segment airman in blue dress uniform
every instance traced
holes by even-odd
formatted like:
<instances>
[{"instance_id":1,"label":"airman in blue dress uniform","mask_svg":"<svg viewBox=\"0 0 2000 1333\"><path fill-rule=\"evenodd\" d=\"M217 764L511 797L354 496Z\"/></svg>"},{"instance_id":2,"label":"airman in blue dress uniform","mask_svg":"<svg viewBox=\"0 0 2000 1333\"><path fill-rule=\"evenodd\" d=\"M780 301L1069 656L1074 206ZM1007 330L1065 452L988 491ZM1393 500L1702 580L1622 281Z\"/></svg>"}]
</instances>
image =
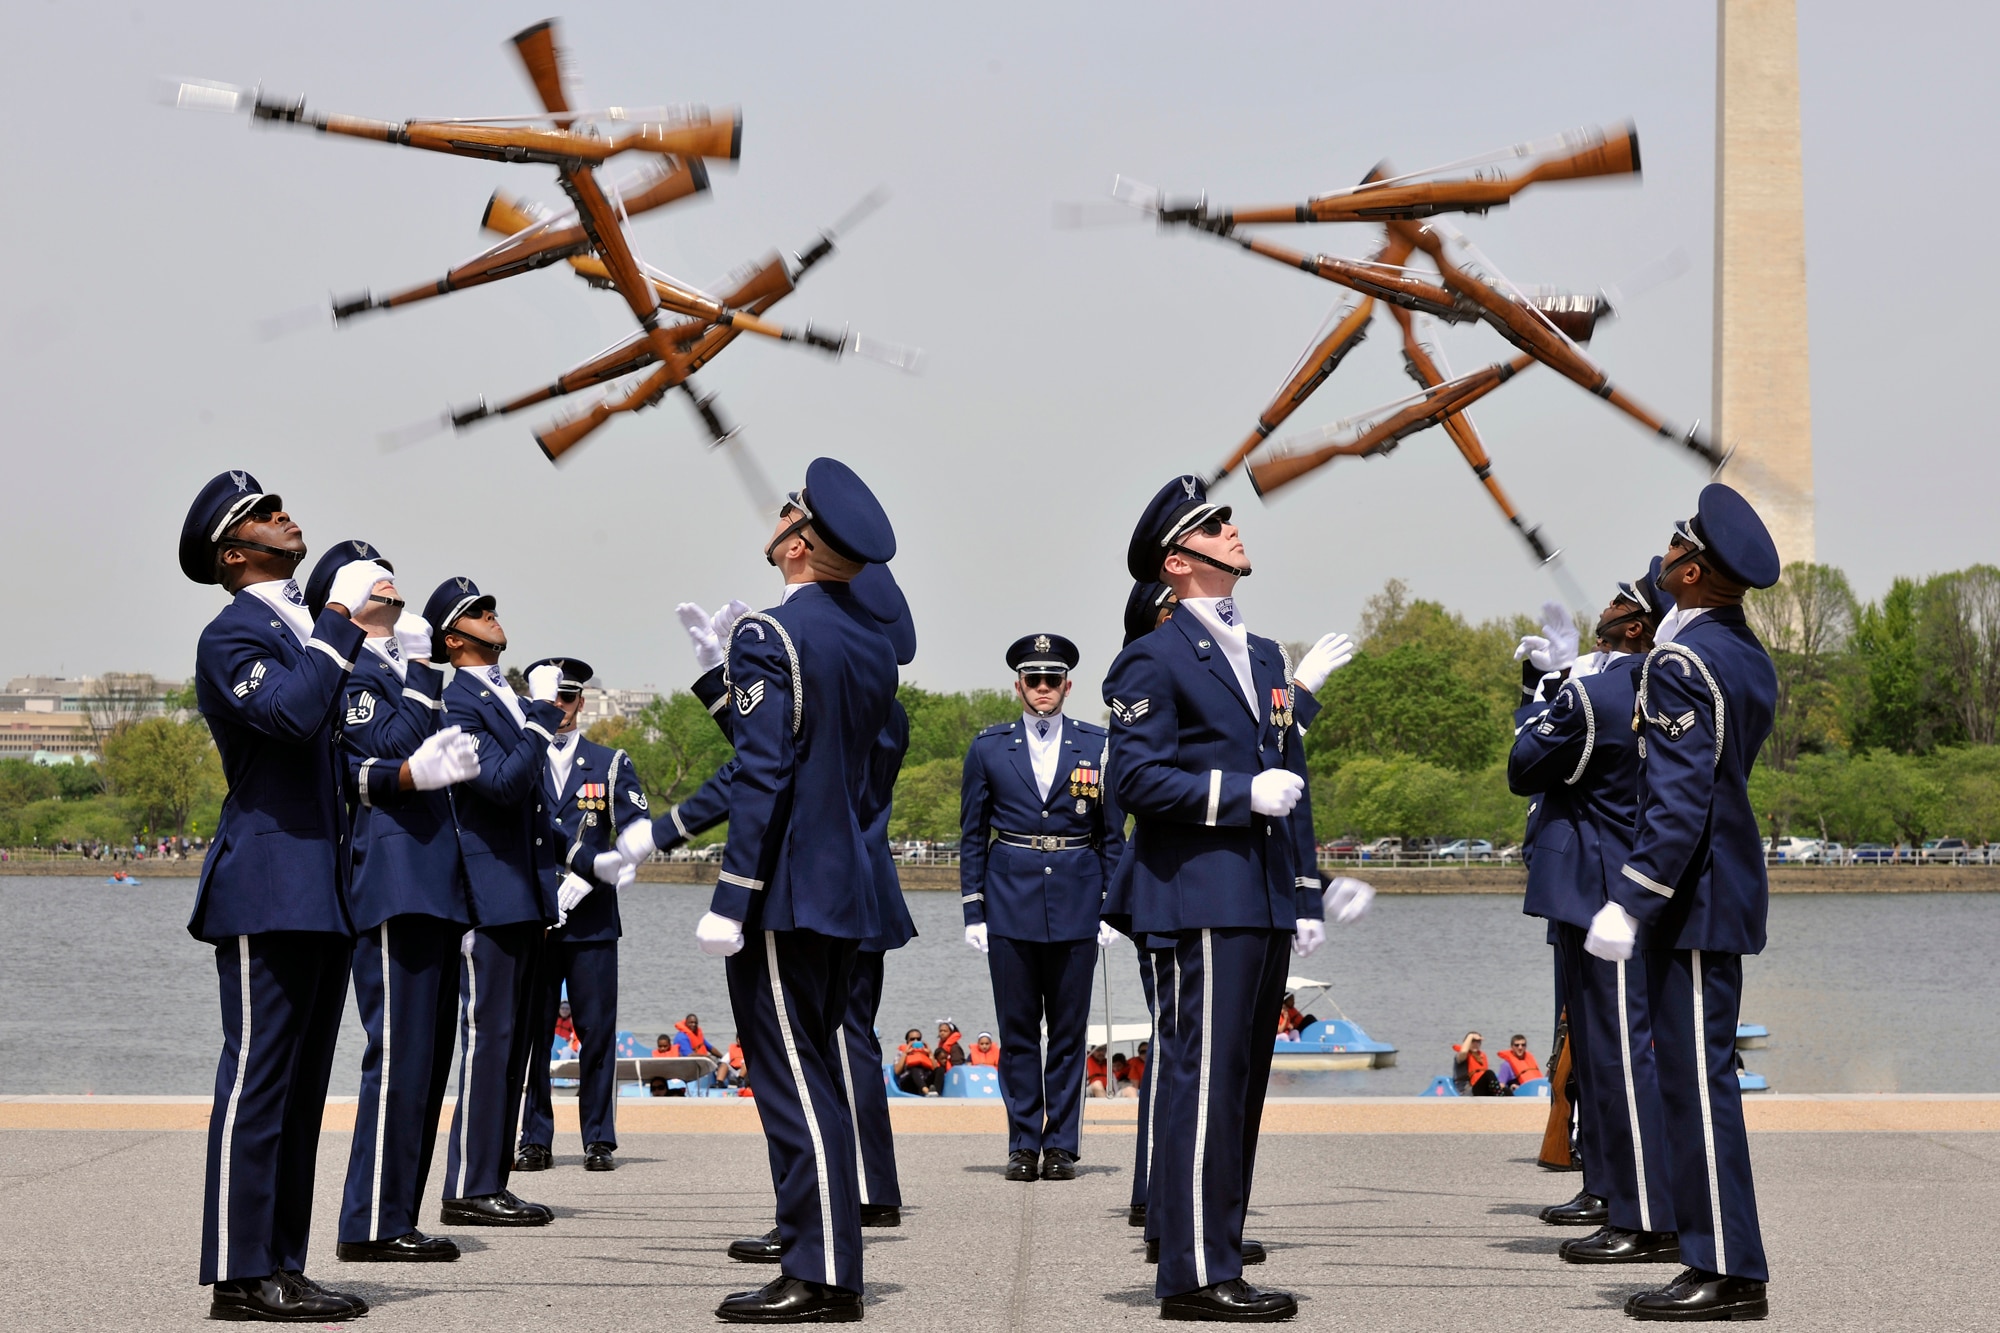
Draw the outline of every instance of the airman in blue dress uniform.
<instances>
[{"instance_id":1,"label":"airman in blue dress uniform","mask_svg":"<svg viewBox=\"0 0 2000 1333\"><path fill-rule=\"evenodd\" d=\"M730 1296L716 1312L730 1323L859 1320L862 1285L859 1185L852 1123L841 1071L843 1032L856 950L882 930L867 832L872 756L890 719L897 683L896 651L848 584L866 565L888 563L897 549L890 520L861 479L837 460L820 458L807 468L805 485L787 499L765 553L787 580L782 604L738 619L729 636L726 681L736 755L728 784L730 835L711 907L696 929L703 952L725 956L732 1007L768 1143L776 1193L782 1276L758 1290Z\"/></svg>"},{"instance_id":2,"label":"airman in blue dress uniform","mask_svg":"<svg viewBox=\"0 0 2000 1333\"><path fill-rule=\"evenodd\" d=\"M343 795L341 695L367 632L349 613L367 610L367 589L343 584L320 615L311 615L292 576L307 552L301 529L247 470L212 478L190 505L177 546L181 570L193 582L224 587L233 598L202 632L196 655L196 700L216 743L227 785L222 815L199 882L188 933L215 947L224 1037L208 1134L199 1280L212 1288L211 1316L239 1320L345 1320L367 1312L362 1298L328 1291L305 1276L317 1149L355 931L346 898L348 821Z\"/></svg>"},{"instance_id":3,"label":"airman in blue dress uniform","mask_svg":"<svg viewBox=\"0 0 2000 1333\"><path fill-rule=\"evenodd\" d=\"M1109 771L1116 800L1136 818L1130 852L1119 867L1105 911L1129 916L1135 932L1174 937L1168 993L1157 1004L1177 1016L1153 1054L1162 1067L1147 1226L1159 1239L1156 1290L1166 1319L1277 1321L1297 1312L1294 1298L1243 1283L1243 1226L1289 948L1309 955L1325 938L1292 674L1279 644L1246 631L1231 593L1251 568L1228 508L1209 501L1201 478L1187 475L1166 484L1145 509L1128 548L1128 570L1136 581L1168 583L1179 602L1170 620L1121 651L1103 685L1112 720ZM1312 650L1316 663L1349 651L1342 636L1327 635Z\"/></svg>"},{"instance_id":4,"label":"airman in blue dress uniform","mask_svg":"<svg viewBox=\"0 0 2000 1333\"><path fill-rule=\"evenodd\" d=\"M1001 1052L998 1073L1009 1121L1007 1180L1074 1180L1078 1156L1088 1012L1098 946L1114 937L1099 921L1105 893L1123 846L1123 819L1105 783L1106 730L1062 715L1079 652L1067 637L1037 632L1014 641L1005 654L1023 710L1020 720L988 727L973 740L965 755L961 793L961 901L968 944L988 956Z\"/></svg>"},{"instance_id":5,"label":"airman in blue dress uniform","mask_svg":"<svg viewBox=\"0 0 2000 1333\"><path fill-rule=\"evenodd\" d=\"M1594 956L1617 961L1644 949L1680 1256L1689 1267L1663 1289L1631 1296L1625 1313L1639 1319L1689 1320L1763 1317L1768 1270L1757 1212L1734 1055L1745 956L1764 947L1769 893L1759 828L1746 786L1755 759L1771 728L1777 688L1775 668L1741 609L1745 591L1773 586L1782 572L1776 547L1754 508L1735 490L1717 482L1702 490L1696 515L1676 527L1658 582L1674 602L1641 671L1633 720L1641 745L1638 811L1630 855L1608 885L1611 899L1592 921L1583 947Z\"/></svg>"},{"instance_id":6,"label":"airman in blue dress uniform","mask_svg":"<svg viewBox=\"0 0 2000 1333\"><path fill-rule=\"evenodd\" d=\"M549 933L543 970L543 995L528 1076L528 1095L515 1171L545 1169L552 1163L553 1109L548 1058L565 986L579 1045L579 1117L587 1171L615 1170L616 1038L620 921L619 892L637 871L621 862L607 878L596 874L596 858L612 851L620 825L650 820L647 797L626 753L589 740L576 729L585 687L594 674L588 663L573 657L545 658L528 669L531 695L548 672L556 673L553 694L563 718L548 747L543 783L562 859L546 871L568 888L557 901L567 919Z\"/></svg>"},{"instance_id":7,"label":"airman in blue dress uniform","mask_svg":"<svg viewBox=\"0 0 2000 1333\"><path fill-rule=\"evenodd\" d=\"M553 1221L553 1210L521 1200L507 1189L518 1119L530 1059L548 1057L545 1043L537 1050L541 1004L539 976L547 927L558 924L559 866L564 853L551 821L546 793L546 749L562 719L554 699L519 699L497 664L508 643L493 599L467 577L446 578L426 603L425 618L434 628L434 656L447 656L456 670L444 694L450 717L478 746L481 772L454 792L461 861L476 925L460 942L460 1085L449 1138L442 1218L448 1225L537 1226Z\"/></svg>"},{"instance_id":8,"label":"airman in blue dress uniform","mask_svg":"<svg viewBox=\"0 0 2000 1333\"><path fill-rule=\"evenodd\" d=\"M356 1003L367 1039L336 1252L343 1261L451 1261L460 1253L452 1240L426 1236L417 1225L451 1063L460 939L472 918L458 863L458 843L449 785L477 773L476 752L461 731L444 726L442 673L430 662L430 627L420 617L404 613L391 566L368 542L339 542L318 561L305 587L306 606L316 614L329 601L336 578L366 586L372 614L364 624L368 636L341 698L351 818L349 909L359 935L352 966Z\"/></svg>"},{"instance_id":9,"label":"airman in blue dress uniform","mask_svg":"<svg viewBox=\"0 0 2000 1333\"><path fill-rule=\"evenodd\" d=\"M1678 1255L1644 954L1621 961L1601 960L1583 951L1584 936L1629 855L1637 808L1639 760L1637 737L1631 728L1640 670L1664 607L1655 581L1661 562L1656 558L1648 574L1619 588L1598 619L1594 639L1605 647L1573 663L1574 641L1560 642L1561 616L1546 615L1558 635L1523 640L1524 681L1566 674L1547 701L1526 703L1516 714L1517 730L1507 767L1511 790L1537 800L1524 912L1551 922L1567 1011L1572 1067L1576 1073L1584 1187L1575 1199L1542 1211L1543 1220L1556 1225L1597 1225L1594 1235L1562 1245L1561 1257L1575 1263L1672 1262Z\"/></svg>"}]
</instances>

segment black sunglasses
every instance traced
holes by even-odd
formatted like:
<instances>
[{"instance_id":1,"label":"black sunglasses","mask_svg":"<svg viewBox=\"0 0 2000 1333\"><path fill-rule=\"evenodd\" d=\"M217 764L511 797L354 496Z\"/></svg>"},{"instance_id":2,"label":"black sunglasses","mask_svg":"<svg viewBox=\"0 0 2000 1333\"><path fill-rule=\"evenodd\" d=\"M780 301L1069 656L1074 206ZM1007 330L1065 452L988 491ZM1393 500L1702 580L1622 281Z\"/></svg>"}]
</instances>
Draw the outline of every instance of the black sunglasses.
<instances>
[{"instance_id":1,"label":"black sunglasses","mask_svg":"<svg viewBox=\"0 0 2000 1333\"><path fill-rule=\"evenodd\" d=\"M1026 687L1033 689L1059 689L1066 678L1062 675L1050 673L1025 673L1021 678Z\"/></svg>"},{"instance_id":2,"label":"black sunglasses","mask_svg":"<svg viewBox=\"0 0 2000 1333\"><path fill-rule=\"evenodd\" d=\"M1218 517L1210 517L1189 530L1189 532L1197 532L1208 537L1217 537L1221 535L1225 521Z\"/></svg>"}]
</instances>

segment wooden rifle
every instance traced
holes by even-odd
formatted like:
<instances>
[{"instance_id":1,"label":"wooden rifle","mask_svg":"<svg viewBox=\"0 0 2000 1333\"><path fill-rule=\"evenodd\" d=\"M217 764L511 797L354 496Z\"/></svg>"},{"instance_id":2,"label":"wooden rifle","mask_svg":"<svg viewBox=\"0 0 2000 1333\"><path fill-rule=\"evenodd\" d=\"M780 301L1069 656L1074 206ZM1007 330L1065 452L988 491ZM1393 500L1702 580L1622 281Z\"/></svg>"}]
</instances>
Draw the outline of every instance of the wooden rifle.
<instances>
[{"instance_id":1,"label":"wooden rifle","mask_svg":"<svg viewBox=\"0 0 2000 1333\"><path fill-rule=\"evenodd\" d=\"M1572 1105L1568 1090L1573 1065L1572 1052L1568 1037L1568 1017L1566 1007L1559 1018L1555 1050L1552 1054L1549 1074L1551 1101L1544 1137L1538 1155L1538 1162L1549 1169L1564 1171L1575 1169L1571 1133Z\"/></svg>"},{"instance_id":2,"label":"wooden rifle","mask_svg":"<svg viewBox=\"0 0 2000 1333\"><path fill-rule=\"evenodd\" d=\"M1421 393L1375 424L1363 429L1351 439L1338 439L1320 448L1302 452L1281 452L1245 467L1245 474L1260 497L1266 498L1282 487L1340 457L1363 457L1390 452L1404 438L1436 425L1463 410L1534 363L1534 358L1522 355L1506 362L1488 366Z\"/></svg>"}]
</instances>

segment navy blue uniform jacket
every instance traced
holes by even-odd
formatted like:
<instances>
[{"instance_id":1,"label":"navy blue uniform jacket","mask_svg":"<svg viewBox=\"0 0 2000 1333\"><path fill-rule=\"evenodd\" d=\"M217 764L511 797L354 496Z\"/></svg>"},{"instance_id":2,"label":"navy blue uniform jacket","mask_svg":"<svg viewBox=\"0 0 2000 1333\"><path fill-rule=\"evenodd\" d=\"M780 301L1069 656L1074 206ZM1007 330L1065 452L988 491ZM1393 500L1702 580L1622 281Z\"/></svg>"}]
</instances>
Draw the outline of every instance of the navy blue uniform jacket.
<instances>
[{"instance_id":1,"label":"navy blue uniform jacket","mask_svg":"<svg viewBox=\"0 0 2000 1333\"><path fill-rule=\"evenodd\" d=\"M457 670L445 692L449 720L477 740L481 767L480 775L454 788L461 858L477 923L484 928L535 921L552 924L557 916L555 883L549 869L560 862L566 848L559 845L548 811L546 745L562 717L555 703L519 700L529 726L520 728L501 699L482 668Z\"/></svg>"},{"instance_id":2,"label":"navy blue uniform jacket","mask_svg":"<svg viewBox=\"0 0 2000 1333\"><path fill-rule=\"evenodd\" d=\"M1585 928L1607 900L1609 882L1618 875L1629 854L1636 815L1638 776L1637 737L1630 726L1643 657L1626 653L1592 676L1565 681L1551 702L1527 705L1516 714L1520 723L1508 761L1508 786L1517 795L1538 797L1524 913Z\"/></svg>"},{"instance_id":3,"label":"navy blue uniform jacket","mask_svg":"<svg viewBox=\"0 0 2000 1333\"><path fill-rule=\"evenodd\" d=\"M612 850L618 831L638 819L649 819L647 797L626 753L580 737L574 742L577 748L562 795L550 798L554 830L562 856L548 871L557 886L566 870L596 886L571 911L565 924L552 932L551 940L572 943L610 941L622 937L616 885L597 878L592 869L595 856ZM540 780L543 796L550 796L552 777L544 751Z\"/></svg>"},{"instance_id":4,"label":"navy blue uniform jacket","mask_svg":"<svg viewBox=\"0 0 2000 1333\"><path fill-rule=\"evenodd\" d=\"M1071 941L1095 938L1106 892L1123 850L1123 816L1110 796L1105 770L1108 737L1104 728L1062 717L1057 766L1046 802L1039 793L1022 721L994 725L976 736L966 752L961 789L961 903L966 925L985 923L994 935L1033 942ZM1044 851L989 840L995 831L1025 835L1091 839L1095 847Z\"/></svg>"},{"instance_id":5,"label":"navy blue uniform jacket","mask_svg":"<svg viewBox=\"0 0 2000 1333\"><path fill-rule=\"evenodd\" d=\"M1638 699L1641 769L1637 825L1631 855L1610 887L1612 896L1642 922L1641 942L1644 946L1756 955L1765 943L1769 889L1758 824L1746 787L1755 758L1771 729L1777 686L1773 663L1738 607L1717 607L1684 628L1675 642L1653 649L1642 671Z\"/></svg>"},{"instance_id":6,"label":"navy blue uniform jacket","mask_svg":"<svg viewBox=\"0 0 2000 1333\"><path fill-rule=\"evenodd\" d=\"M196 653L196 700L216 742L228 790L212 847L205 858L188 929L195 938L215 942L239 935L284 930L355 934L345 901L348 823L343 795L340 707L342 687L365 638L364 630L336 612L321 613L304 648L258 596L244 589L204 628Z\"/></svg>"},{"instance_id":7,"label":"navy blue uniform jacket","mask_svg":"<svg viewBox=\"0 0 2000 1333\"><path fill-rule=\"evenodd\" d=\"M1247 637L1257 709L1254 716L1229 663L1194 615L1177 615L1127 647L1113 663L1103 687L1111 715L1110 783L1118 805L1135 817L1130 853L1122 860L1106 908L1140 932L1160 935L1215 926L1295 931L1297 918L1322 916L1320 884L1313 852L1309 788L1285 819L1253 814L1250 801L1251 779L1261 771L1285 768L1304 776L1303 738L1296 722L1301 691L1292 689L1278 643L1254 634Z\"/></svg>"},{"instance_id":8,"label":"navy blue uniform jacket","mask_svg":"<svg viewBox=\"0 0 2000 1333\"><path fill-rule=\"evenodd\" d=\"M346 685L343 714L353 815L351 909L357 930L368 930L395 915L425 915L468 925L474 920L460 867L458 832L449 789L401 791L401 763L444 724L443 673L428 662L408 663L406 678L399 680L393 668L373 651L362 650Z\"/></svg>"},{"instance_id":9,"label":"navy blue uniform jacket","mask_svg":"<svg viewBox=\"0 0 2000 1333\"><path fill-rule=\"evenodd\" d=\"M812 931L833 938L861 941L881 934L873 861L863 825L870 810L870 761L895 703L897 668L894 649L844 583L806 583L780 606L743 617L732 632L727 663L735 768L729 778L729 837L711 909L752 929Z\"/></svg>"}]
</instances>

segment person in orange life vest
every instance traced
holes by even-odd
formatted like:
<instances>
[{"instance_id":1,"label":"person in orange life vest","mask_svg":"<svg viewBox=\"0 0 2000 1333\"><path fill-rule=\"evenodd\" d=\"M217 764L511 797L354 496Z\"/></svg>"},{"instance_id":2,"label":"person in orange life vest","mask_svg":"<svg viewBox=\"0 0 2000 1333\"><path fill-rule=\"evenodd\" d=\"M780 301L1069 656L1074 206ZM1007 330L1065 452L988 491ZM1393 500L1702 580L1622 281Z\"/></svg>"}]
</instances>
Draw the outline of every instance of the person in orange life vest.
<instances>
[{"instance_id":1,"label":"person in orange life vest","mask_svg":"<svg viewBox=\"0 0 2000 1333\"><path fill-rule=\"evenodd\" d=\"M941 1070L966 1063L968 1059L960 1031L954 1023L947 1019L939 1022L935 1048L936 1058Z\"/></svg>"},{"instance_id":2,"label":"person in orange life vest","mask_svg":"<svg viewBox=\"0 0 2000 1333\"><path fill-rule=\"evenodd\" d=\"M678 1051L673 1035L666 1033L661 1033L657 1038L654 1056L664 1058L678 1055Z\"/></svg>"},{"instance_id":3,"label":"person in orange life vest","mask_svg":"<svg viewBox=\"0 0 2000 1333\"><path fill-rule=\"evenodd\" d=\"M970 1062L973 1066L998 1067L1000 1048L994 1041L991 1033L982 1031L978 1035L973 1045L968 1052Z\"/></svg>"},{"instance_id":4,"label":"person in orange life vest","mask_svg":"<svg viewBox=\"0 0 2000 1333\"><path fill-rule=\"evenodd\" d=\"M572 1051L580 1050L580 1043L576 1035L570 1004L567 1000L562 1000L559 1005L557 1021L554 1027L554 1036L568 1045Z\"/></svg>"},{"instance_id":5,"label":"person in orange life vest","mask_svg":"<svg viewBox=\"0 0 2000 1333\"><path fill-rule=\"evenodd\" d=\"M936 1084L941 1081L941 1071L937 1061L926 1047L920 1030L913 1028L906 1033L904 1044L899 1045L893 1067L898 1085L902 1090L913 1095L937 1095L939 1090Z\"/></svg>"},{"instance_id":6,"label":"person in orange life vest","mask_svg":"<svg viewBox=\"0 0 2000 1333\"><path fill-rule=\"evenodd\" d=\"M1109 1073L1105 1046L1096 1046L1089 1049L1086 1058L1086 1083L1089 1097L1104 1097L1109 1095L1107 1088Z\"/></svg>"},{"instance_id":7,"label":"person in orange life vest","mask_svg":"<svg viewBox=\"0 0 2000 1333\"><path fill-rule=\"evenodd\" d=\"M1317 1019L1314 1015L1303 1013L1297 1007L1294 994L1289 992L1284 996L1280 1014L1279 1033L1299 1033Z\"/></svg>"},{"instance_id":8,"label":"person in orange life vest","mask_svg":"<svg viewBox=\"0 0 2000 1333\"><path fill-rule=\"evenodd\" d=\"M1115 1054L1111 1060L1111 1085L1115 1095L1122 1095L1129 1086L1128 1058L1123 1054Z\"/></svg>"},{"instance_id":9,"label":"person in orange life vest","mask_svg":"<svg viewBox=\"0 0 2000 1333\"><path fill-rule=\"evenodd\" d=\"M1469 1032L1462 1043L1454 1046L1453 1077L1454 1086L1462 1095L1483 1096L1503 1095L1497 1078L1492 1072L1482 1048L1483 1038L1478 1032Z\"/></svg>"},{"instance_id":10,"label":"person in orange life vest","mask_svg":"<svg viewBox=\"0 0 2000 1333\"><path fill-rule=\"evenodd\" d=\"M1513 1076L1511 1081L1517 1086L1522 1083L1543 1077L1542 1071L1536 1059L1528 1048L1527 1038L1522 1034L1513 1034L1509 1048L1499 1053L1499 1059L1507 1065Z\"/></svg>"},{"instance_id":11,"label":"person in orange life vest","mask_svg":"<svg viewBox=\"0 0 2000 1333\"><path fill-rule=\"evenodd\" d=\"M718 1052L707 1042L697 1015L690 1013L683 1021L675 1025L675 1047L678 1054L684 1056L699 1056L718 1057Z\"/></svg>"},{"instance_id":12,"label":"person in orange life vest","mask_svg":"<svg viewBox=\"0 0 2000 1333\"><path fill-rule=\"evenodd\" d=\"M743 1054L740 1042L732 1042L728 1049L725 1066L717 1071L716 1077L719 1086L747 1087L747 1079Z\"/></svg>"}]
</instances>

